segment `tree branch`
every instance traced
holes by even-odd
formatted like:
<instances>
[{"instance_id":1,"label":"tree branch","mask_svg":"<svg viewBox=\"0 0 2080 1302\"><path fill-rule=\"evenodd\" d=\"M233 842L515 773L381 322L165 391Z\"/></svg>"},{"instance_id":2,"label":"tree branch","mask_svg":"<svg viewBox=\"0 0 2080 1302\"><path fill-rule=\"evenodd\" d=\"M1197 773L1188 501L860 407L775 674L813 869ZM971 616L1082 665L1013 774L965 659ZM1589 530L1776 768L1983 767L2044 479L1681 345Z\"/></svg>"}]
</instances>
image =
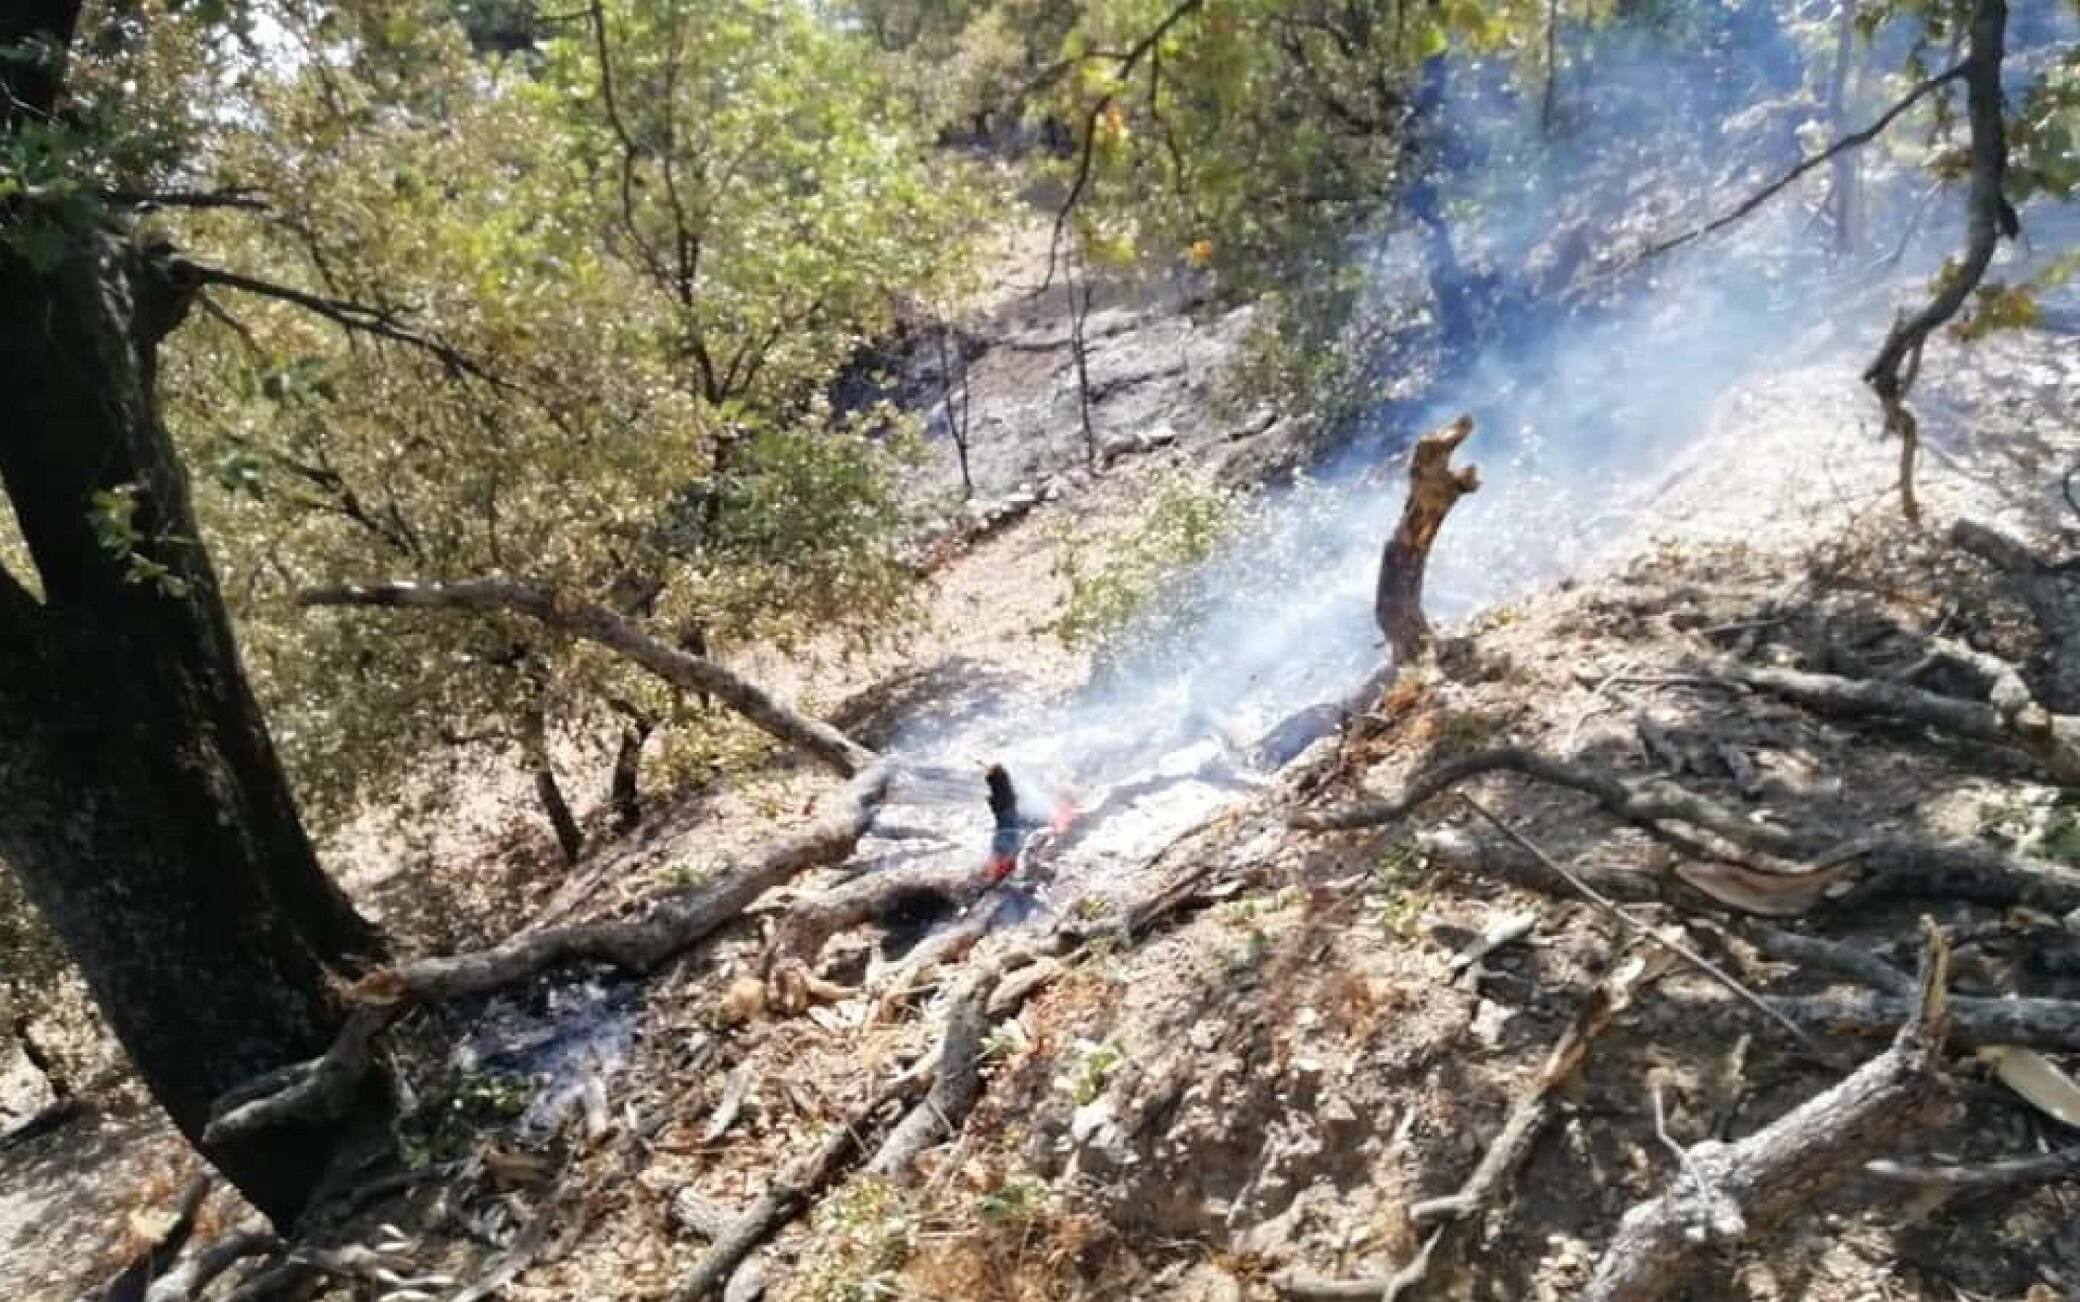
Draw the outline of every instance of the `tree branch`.
<instances>
[{"instance_id":1,"label":"tree branch","mask_svg":"<svg viewBox=\"0 0 2080 1302\"><path fill-rule=\"evenodd\" d=\"M401 343L429 353L453 376L465 375L496 384L496 377L477 360L436 336L402 325L396 311L317 294L175 256L169 260L169 272L177 283L196 288L215 286L286 302L314 313L348 331Z\"/></svg>"},{"instance_id":2,"label":"tree branch","mask_svg":"<svg viewBox=\"0 0 2080 1302\"><path fill-rule=\"evenodd\" d=\"M1741 220L1809 172L1849 150L1863 146L1881 134L1897 119L1934 91L1966 75L1966 66L1960 64L1919 83L1865 128L1842 137L1821 152L1804 160L1752 194L1731 210L1697 227L1650 245L1635 256L1628 265L1639 263L1716 232Z\"/></svg>"},{"instance_id":3,"label":"tree branch","mask_svg":"<svg viewBox=\"0 0 2080 1302\"><path fill-rule=\"evenodd\" d=\"M311 589L299 595L304 606L351 606L436 609L517 614L618 653L670 683L718 697L760 729L848 776L858 773L877 758L872 751L830 725L798 712L718 663L658 640L604 606L572 598L533 583L509 579L481 579L431 584L403 582Z\"/></svg>"},{"instance_id":4,"label":"tree branch","mask_svg":"<svg viewBox=\"0 0 2080 1302\"><path fill-rule=\"evenodd\" d=\"M1663 1196L1628 1210L1583 1295L1584 1302L1654 1302L1677 1288L1698 1255L1714 1245L1745 1240L1843 1180L1907 1129L1939 1113L1947 1097L1939 1066L1945 1035L1943 984L1948 955L1932 923L1924 923L1930 942L1921 985L1891 1046L1844 1080L1738 1144L1704 1140L1682 1153L1682 1171Z\"/></svg>"}]
</instances>

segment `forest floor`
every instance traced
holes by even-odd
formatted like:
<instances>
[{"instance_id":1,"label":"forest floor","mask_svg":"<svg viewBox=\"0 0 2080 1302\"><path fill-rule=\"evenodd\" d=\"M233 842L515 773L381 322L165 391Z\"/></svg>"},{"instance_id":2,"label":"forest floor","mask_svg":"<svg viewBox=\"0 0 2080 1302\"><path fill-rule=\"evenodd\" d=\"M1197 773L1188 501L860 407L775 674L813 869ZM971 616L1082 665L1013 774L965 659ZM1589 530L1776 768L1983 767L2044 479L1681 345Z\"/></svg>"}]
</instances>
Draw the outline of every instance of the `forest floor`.
<instances>
[{"instance_id":1,"label":"forest floor","mask_svg":"<svg viewBox=\"0 0 2080 1302\"><path fill-rule=\"evenodd\" d=\"M1923 528L1899 520L1867 396L1839 364L1772 370L1734 389L1680 461L1655 471L1591 562L1454 630L1438 665L1403 679L1368 726L1322 746L1156 853L1089 886L1057 884L1053 907L1100 924L1174 876L1194 881L1192 901L1135 936L1087 946L989 1034L975 1110L905 1181L847 1177L754 1259L764 1296L799 1300L1310 1297L1308 1279L1384 1278L1424 1245L1410 1206L1458 1189L1593 990L1639 950L1624 927L1522 858L1453 796L1370 832L1301 832L1290 817L1397 790L1439 758L1510 744L1635 779L1659 775L1738 810L1756 826L1830 837L1897 831L2080 864L2080 810L2015 749L1806 707L1705 680L1695 667L1727 657L1841 674L1901 670L1931 632L2029 665L2040 640L2016 583L1945 543L1944 526L1966 516L2068 556L2080 523L2056 485L2080 456L2080 360L2068 338L2022 331L1927 359ZM750 997L774 919L848 871L801 877L688 958L644 983L557 980L409 1020L394 1036L424 1108L410 1137L431 1178L355 1222L438 1298L486 1275L516 1299L662 1297L707 1248L716 1219L756 1201L781 1168L853 1120L876 1085L933 1044L959 973L885 1007L861 993L785 1017ZM877 746L922 714L952 718L998 694L1068 692L1090 667L1050 632L1066 593L1054 563L1063 528L1128 528L1165 477L1251 478L1290 460L1306 431L1215 399L1248 315L1196 316L1176 288L1103 304L1091 322L1100 432L1121 445L1100 474L1085 468L1059 312L1009 291L976 326L971 367L979 494L973 540L937 566L915 636L874 654L753 666ZM1833 1036L1819 1055L1692 968L1679 964L1643 986L1594 1043L1526 1159L1476 1215L1437 1243L1424 1296L1496 1299L1575 1297L1623 1211L1680 1178L1674 1144L1750 1134L1825 1088L1885 1039ZM1646 887L1636 908L1768 995L1841 994L1830 976L1761 955L1755 909L1913 969L1916 915L1931 911L1958 936L1957 992L2080 997L2080 938L2041 909L1808 891L1789 903L1735 865L1706 866L1573 792L1496 773L1460 788L1563 864ZM613 913L767 839L830 784L785 764L757 778L656 807L639 830L564 873L523 819L518 780L491 777L436 838L386 852L380 819L334 849L358 895L419 953L491 941L528 922ZM1714 1301L2080 1297L2080 1225L2074 1184L1966 1195L1858 1178L1711 1262L1679 1296ZM0 1156L0 1277L10 1298L75 1298L145 1236L193 1158L142 1103L120 1088L90 1121ZM1896 1157L1975 1161L2071 1145L2057 1121L1968 1068L1959 1120L1901 1140ZM884 976L922 932L913 917L834 939L824 971L842 985ZM985 936L969 967L1027 941L1036 922ZM1518 936L1472 963L1454 957L1506 919ZM238 1221L236 1199L218 1194L213 1222ZM926 483L947 484L943 444Z\"/></svg>"}]
</instances>

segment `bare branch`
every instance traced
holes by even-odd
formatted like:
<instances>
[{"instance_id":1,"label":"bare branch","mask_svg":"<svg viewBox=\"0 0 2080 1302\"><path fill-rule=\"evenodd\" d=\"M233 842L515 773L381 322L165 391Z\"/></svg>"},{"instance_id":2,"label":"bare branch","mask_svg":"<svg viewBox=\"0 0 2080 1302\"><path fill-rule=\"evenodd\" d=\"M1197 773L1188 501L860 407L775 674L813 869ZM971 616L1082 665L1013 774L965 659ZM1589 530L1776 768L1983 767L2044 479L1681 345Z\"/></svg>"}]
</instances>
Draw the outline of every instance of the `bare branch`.
<instances>
[{"instance_id":1,"label":"bare branch","mask_svg":"<svg viewBox=\"0 0 2080 1302\"><path fill-rule=\"evenodd\" d=\"M430 584L403 582L312 589L299 595L302 605L434 609L517 614L614 651L674 685L717 696L758 728L848 776L858 773L877 758L872 751L830 725L800 713L714 661L654 638L626 619L603 606L567 596L537 584L512 579L494 578Z\"/></svg>"},{"instance_id":2,"label":"bare branch","mask_svg":"<svg viewBox=\"0 0 2080 1302\"><path fill-rule=\"evenodd\" d=\"M1628 1210L1583 1296L1585 1302L1654 1302L1678 1288L1697 1256L1716 1245L1748 1239L1844 1179L1910 1127L1929 1120L1941 1110L1946 1098L1939 1063L1944 1040L1943 1006L1938 983L1945 968L1939 937L1933 937L1928 983L1888 1049L1830 1089L1735 1145L1707 1139L1682 1153L1684 1172L1664 1195Z\"/></svg>"},{"instance_id":3,"label":"bare branch","mask_svg":"<svg viewBox=\"0 0 2080 1302\"><path fill-rule=\"evenodd\" d=\"M402 324L397 311L316 294L183 258L173 258L168 268L177 282L198 288L216 286L286 302L312 312L350 332L365 334L414 347L433 355L451 375L466 375L494 383L496 378L480 363L442 339Z\"/></svg>"},{"instance_id":4,"label":"bare branch","mask_svg":"<svg viewBox=\"0 0 2080 1302\"><path fill-rule=\"evenodd\" d=\"M1965 66L1961 64L1920 82L1864 129L1842 137L1821 152L1807 158L1749 196L1729 211L1701 225L1650 245L1629 260L1628 265L1634 265L1716 232L1741 220L1803 176L1845 152L1867 144L1928 95L1965 75Z\"/></svg>"}]
</instances>

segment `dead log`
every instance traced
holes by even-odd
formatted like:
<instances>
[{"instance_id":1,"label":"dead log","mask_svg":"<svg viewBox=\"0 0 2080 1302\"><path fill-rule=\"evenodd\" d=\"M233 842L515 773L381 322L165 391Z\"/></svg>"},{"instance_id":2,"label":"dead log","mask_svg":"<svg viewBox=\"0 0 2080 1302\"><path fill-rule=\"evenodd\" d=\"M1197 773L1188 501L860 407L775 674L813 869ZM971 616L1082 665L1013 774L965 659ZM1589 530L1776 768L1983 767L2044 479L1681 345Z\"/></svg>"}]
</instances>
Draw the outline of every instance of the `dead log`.
<instances>
[{"instance_id":1,"label":"dead log","mask_svg":"<svg viewBox=\"0 0 2080 1302\"><path fill-rule=\"evenodd\" d=\"M664 896L635 918L570 924L525 932L487 950L416 960L363 977L351 993L369 1007L364 1016L351 1017L333 1046L319 1059L286 1067L228 1093L219 1103L209 1133L220 1138L249 1133L291 1120L330 1119L345 1087L357 1082L373 1064L367 1041L407 1006L479 995L554 968L579 963L602 963L636 972L651 971L729 923L762 894L806 868L843 860L864 834L887 792L889 769L880 764L863 770L816 820L740 866L724 869L711 882Z\"/></svg>"},{"instance_id":2,"label":"dead log","mask_svg":"<svg viewBox=\"0 0 2080 1302\"><path fill-rule=\"evenodd\" d=\"M153 1282L145 1293L145 1302L191 1302L228 1268L247 1258L270 1255L282 1250L282 1241L271 1232L254 1230L231 1233L190 1254L172 1269Z\"/></svg>"},{"instance_id":3,"label":"dead log","mask_svg":"<svg viewBox=\"0 0 2080 1302\"><path fill-rule=\"evenodd\" d=\"M1460 498L1479 489L1479 475L1476 466L1451 467L1451 456L1474 430L1472 417L1464 415L1417 441L1410 462L1410 488L1398 526L1383 550L1375 597L1375 616L1397 665L1412 664L1432 641L1432 630L1421 606L1427 559L1443 521Z\"/></svg>"},{"instance_id":4,"label":"dead log","mask_svg":"<svg viewBox=\"0 0 2080 1302\"><path fill-rule=\"evenodd\" d=\"M1919 990L1891 1046L1839 1083L1752 1136L1732 1144L1707 1139L1681 1152L1682 1170L1666 1193L1627 1211L1583 1295L1583 1302L1657 1302L1679 1286L1699 1255L1717 1244L1749 1239L1850 1176L1909 1128L1927 1123L1942 1111L1947 1095L1939 1067L1943 1046L1947 952L1932 923L1923 923L1929 942Z\"/></svg>"},{"instance_id":5,"label":"dead log","mask_svg":"<svg viewBox=\"0 0 2080 1302\"><path fill-rule=\"evenodd\" d=\"M851 777L877 761L874 752L828 724L797 711L713 660L655 638L607 607L521 580L493 578L429 584L400 582L309 589L298 595L301 605L412 608L518 614L621 655L668 682L685 689L715 696L764 732Z\"/></svg>"},{"instance_id":6,"label":"dead log","mask_svg":"<svg viewBox=\"0 0 2080 1302\"><path fill-rule=\"evenodd\" d=\"M100 1302L144 1302L149 1284L168 1271L192 1235L203 1204L214 1183L208 1175L194 1177L184 1188L172 1213L151 1240L136 1251L119 1271L97 1293Z\"/></svg>"},{"instance_id":7,"label":"dead log","mask_svg":"<svg viewBox=\"0 0 2080 1302\"><path fill-rule=\"evenodd\" d=\"M993 1018L986 1009L1000 973L992 964L969 976L951 1001L929 1092L893 1129L866 1168L868 1174L895 1180L903 1179L918 1156L933 1145L956 1134L981 1092L980 1066L984 1035Z\"/></svg>"},{"instance_id":8,"label":"dead log","mask_svg":"<svg viewBox=\"0 0 2080 1302\"><path fill-rule=\"evenodd\" d=\"M939 930L915 946L895 971L877 983L875 1002L877 1020L889 1017L936 968L959 961L993 928L1008 898L999 892L974 903L958 921Z\"/></svg>"},{"instance_id":9,"label":"dead log","mask_svg":"<svg viewBox=\"0 0 2080 1302\"><path fill-rule=\"evenodd\" d=\"M924 864L877 873L848 882L797 902L778 922L766 952L765 963L769 1006L785 1014L800 1013L810 1001L809 981L825 942L841 931L925 902L942 909L961 908L981 896L991 884L981 872L964 862L949 864Z\"/></svg>"}]
</instances>

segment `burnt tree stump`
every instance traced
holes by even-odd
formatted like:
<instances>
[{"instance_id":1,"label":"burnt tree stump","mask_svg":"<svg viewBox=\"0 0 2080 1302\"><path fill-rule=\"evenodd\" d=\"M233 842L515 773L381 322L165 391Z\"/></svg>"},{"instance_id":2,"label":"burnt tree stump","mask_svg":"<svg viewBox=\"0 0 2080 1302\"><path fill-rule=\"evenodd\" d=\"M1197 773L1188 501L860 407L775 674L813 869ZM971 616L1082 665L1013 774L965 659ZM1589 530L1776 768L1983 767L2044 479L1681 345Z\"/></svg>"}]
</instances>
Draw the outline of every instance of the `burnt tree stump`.
<instances>
[{"instance_id":1,"label":"burnt tree stump","mask_svg":"<svg viewBox=\"0 0 2080 1302\"><path fill-rule=\"evenodd\" d=\"M1415 445L1410 464L1410 488L1399 523L1383 552L1376 591L1375 614L1397 666L1413 662L1430 644L1433 634L1421 604L1427 558L1445 517L1461 497L1479 489L1479 474L1476 466L1451 467L1451 457L1475 428L1471 415L1461 415L1444 427L1423 436Z\"/></svg>"}]
</instances>

